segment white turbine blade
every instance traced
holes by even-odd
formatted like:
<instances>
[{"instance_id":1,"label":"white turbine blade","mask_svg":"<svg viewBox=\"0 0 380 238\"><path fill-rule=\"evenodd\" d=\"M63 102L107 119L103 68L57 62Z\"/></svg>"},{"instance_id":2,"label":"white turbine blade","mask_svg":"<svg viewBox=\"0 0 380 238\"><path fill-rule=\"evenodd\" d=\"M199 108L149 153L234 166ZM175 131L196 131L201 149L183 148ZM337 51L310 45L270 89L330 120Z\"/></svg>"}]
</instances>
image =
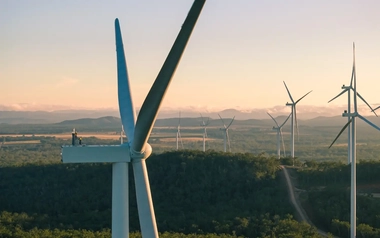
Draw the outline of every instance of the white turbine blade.
<instances>
[{"instance_id":1,"label":"white turbine blade","mask_svg":"<svg viewBox=\"0 0 380 238\"><path fill-rule=\"evenodd\" d=\"M357 116L371 126L380 131L380 127L377 126L371 122L370 121L359 114L357 114Z\"/></svg>"},{"instance_id":2,"label":"white turbine blade","mask_svg":"<svg viewBox=\"0 0 380 238\"><path fill-rule=\"evenodd\" d=\"M284 157L286 156L285 147L285 146L282 133L282 129L281 128L279 129L282 142L283 149Z\"/></svg>"},{"instance_id":3,"label":"white turbine blade","mask_svg":"<svg viewBox=\"0 0 380 238\"><path fill-rule=\"evenodd\" d=\"M283 80L283 82L285 86L289 96L292 102L293 104L294 102L294 101L287 86L285 82Z\"/></svg>"},{"instance_id":4,"label":"white turbine blade","mask_svg":"<svg viewBox=\"0 0 380 238\"><path fill-rule=\"evenodd\" d=\"M356 79L356 75L355 58L355 45L353 42L353 77L354 87L353 85L354 93L354 109L356 113L357 111L357 96Z\"/></svg>"},{"instance_id":5,"label":"white turbine blade","mask_svg":"<svg viewBox=\"0 0 380 238\"><path fill-rule=\"evenodd\" d=\"M180 127L181 116L181 112L179 112L179 116L178 127Z\"/></svg>"},{"instance_id":6,"label":"white turbine blade","mask_svg":"<svg viewBox=\"0 0 380 238\"><path fill-rule=\"evenodd\" d=\"M228 130L227 128L226 133L227 141L229 149L229 152L231 152L230 140L229 137Z\"/></svg>"},{"instance_id":7,"label":"white turbine blade","mask_svg":"<svg viewBox=\"0 0 380 238\"><path fill-rule=\"evenodd\" d=\"M371 112L374 112L375 115L377 116L377 115L373 108L369 105L365 99L357 92L357 96L371 109Z\"/></svg>"},{"instance_id":8,"label":"white turbine blade","mask_svg":"<svg viewBox=\"0 0 380 238\"><path fill-rule=\"evenodd\" d=\"M117 65L118 89L118 94L119 108L122 125L125 128L129 143L134 135L135 125L136 119L130 87L125 55L119 21L118 19L115 19L115 37L116 43Z\"/></svg>"},{"instance_id":9,"label":"white turbine blade","mask_svg":"<svg viewBox=\"0 0 380 238\"><path fill-rule=\"evenodd\" d=\"M235 115L229 124L226 128L228 129L231 125L235 118Z\"/></svg>"},{"instance_id":10,"label":"white turbine blade","mask_svg":"<svg viewBox=\"0 0 380 238\"><path fill-rule=\"evenodd\" d=\"M331 148L332 146L336 141L339 137L349 125L352 121L352 117L345 125L341 130L333 141L328 148Z\"/></svg>"},{"instance_id":11,"label":"white turbine blade","mask_svg":"<svg viewBox=\"0 0 380 238\"><path fill-rule=\"evenodd\" d=\"M334 100L340 96L348 90L350 88L347 88L345 89L340 93L336 96L330 100L329 99L328 103Z\"/></svg>"},{"instance_id":12,"label":"white turbine blade","mask_svg":"<svg viewBox=\"0 0 380 238\"><path fill-rule=\"evenodd\" d=\"M312 92L312 90L310 91L303 96L294 103L296 104L310 93Z\"/></svg>"},{"instance_id":13,"label":"white turbine blade","mask_svg":"<svg viewBox=\"0 0 380 238\"><path fill-rule=\"evenodd\" d=\"M205 125L206 126L210 125L209 124L210 116L209 118L208 116L207 121Z\"/></svg>"},{"instance_id":14,"label":"white turbine blade","mask_svg":"<svg viewBox=\"0 0 380 238\"><path fill-rule=\"evenodd\" d=\"M133 167L135 183L136 196L140 225L141 229L142 237L158 237L158 233L156 223L155 215L153 207L153 203L151 197L150 186L147 169L146 168L145 160L134 160L132 163Z\"/></svg>"},{"instance_id":15,"label":"white turbine blade","mask_svg":"<svg viewBox=\"0 0 380 238\"><path fill-rule=\"evenodd\" d=\"M203 117L201 113L200 114L202 121L202 122L201 126L205 126L204 118Z\"/></svg>"},{"instance_id":16,"label":"white turbine blade","mask_svg":"<svg viewBox=\"0 0 380 238\"><path fill-rule=\"evenodd\" d=\"M204 131L205 137L206 138L208 138L207 133L206 127Z\"/></svg>"},{"instance_id":17,"label":"white turbine blade","mask_svg":"<svg viewBox=\"0 0 380 238\"><path fill-rule=\"evenodd\" d=\"M226 128L225 122L224 121L220 115L219 113L218 115L222 121L224 128Z\"/></svg>"},{"instance_id":18,"label":"white turbine blade","mask_svg":"<svg viewBox=\"0 0 380 238\"><path fill-rule=\"evenodd\" d=\"M350 85L352 88L353 81L356 73L355 72L355 44L353 41L353 62L352 73Z\"/></svg>"},{"instance_id":19,"label":"white turbine blade","mask_svg":"<svg viewBox=\"0 0 380 238\"><path fill-rule=\"evenodd\" d=\"M181 148L184 149L182 138L180 132L181 131L178 131L179 139L181 144Z\"/></svg>"},{"instance_id":20,"label":"white turbine blade","mask_svg":"<svg viewBox=\"0 0 380 238\"><path fill-rule=\"evenodd\" d=\"M295 122L297 134L297 140L299 140L299 133L298 122L296 114L296 106L294 103L294 112Z\"/></svg>"},{"instance_id":21,"label":"white turbine blade","mask_svg":"<svg viewBox=\"0 0 380 238\"><path fill-rule=\"evenodd\" d=\"M279 126L277 122L272 115L267 112L268 115L270 116L277 126L278 128Z\"/></svg>"},{"instance_id":22,"label":"white turbine blade","mask_svg":"<svg viewBox=\"0 0 380 238\"><path fill-rule=\"evenodd\" d=\"M291 115L291 113L290 113L287 118L281 125L281 126L278 127L281 128L286 124L286 123L290 117Z\"/></svg>"},{"instance_id":23,"label":"white turbine blade","mask_svg":"<svg viewBox=\"0 0 380 238\"><path fill-rule=\"evenodd\" d=\"M134 138L132 147L134 151L139 152L143 151L154 124L159 108L164 97L173 75L180 60L190 36L194 27L203 7L205 0L195 0L188 14L176 39L160 71L142 106L136 123Z\"/></svg>"}]
</instances>

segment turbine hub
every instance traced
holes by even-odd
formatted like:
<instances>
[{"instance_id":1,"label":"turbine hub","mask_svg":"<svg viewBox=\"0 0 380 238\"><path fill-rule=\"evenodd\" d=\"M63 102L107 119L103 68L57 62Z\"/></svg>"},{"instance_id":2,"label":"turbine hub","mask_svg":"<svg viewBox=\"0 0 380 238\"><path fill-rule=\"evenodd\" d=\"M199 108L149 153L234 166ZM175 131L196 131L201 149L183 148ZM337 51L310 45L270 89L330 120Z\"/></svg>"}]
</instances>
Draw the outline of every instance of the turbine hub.
<instances>
[{"instance_id":1,"label":"turbine hub","mask_svg":"<svg viewBox=\"0 0 380 238\"><path fill-rule=\"evenodd\" d=\"M152 152L152 148L150 144L146 143L142 151L134 151L132 147L130 147L130 153L131 161L133 162L135 160L144 160L148 158L151 154Z\"/></svg>"}]
</instances>

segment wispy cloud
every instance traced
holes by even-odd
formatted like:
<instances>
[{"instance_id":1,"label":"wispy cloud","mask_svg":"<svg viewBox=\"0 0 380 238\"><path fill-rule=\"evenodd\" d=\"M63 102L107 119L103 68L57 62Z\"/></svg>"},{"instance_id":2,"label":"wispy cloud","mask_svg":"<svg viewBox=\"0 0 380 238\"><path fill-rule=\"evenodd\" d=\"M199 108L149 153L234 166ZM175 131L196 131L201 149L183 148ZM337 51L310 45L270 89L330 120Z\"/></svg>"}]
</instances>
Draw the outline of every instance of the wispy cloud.
<instances>
[{"instance_id":1,"label":"wispy cloud","mask_svg":"<svg viewBox=\"0 0 380 238\"><path fill-rule=\"evenodd\" d=\"M62 76L60 80L54 85L56 89L57 88L66 88L71 87L77 84L80 81L77 79L65 76Z\"/></svg>"}]
</instances>

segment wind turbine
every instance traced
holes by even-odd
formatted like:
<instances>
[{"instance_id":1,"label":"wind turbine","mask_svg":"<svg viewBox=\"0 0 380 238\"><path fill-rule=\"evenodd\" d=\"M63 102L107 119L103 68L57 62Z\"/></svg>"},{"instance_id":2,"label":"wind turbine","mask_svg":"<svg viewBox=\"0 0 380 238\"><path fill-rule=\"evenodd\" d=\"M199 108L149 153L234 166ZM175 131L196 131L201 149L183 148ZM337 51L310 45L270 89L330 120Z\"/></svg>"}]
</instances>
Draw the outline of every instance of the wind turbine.
<instances>
[{"instance_id":1,"label":"wind turbine","mask_svg":"<svg viewBox=\"0 0 380 238\"><path fill-rule=\"evenodd\" d=\"M356 86L356 79L355 56L355 44L353 44L353 69L352 71L351 86L353 81L354 101L354 110L352 114L346 111L341 115L344 117L348 117L350 118L334 140L329 147L330 148L335 142L347 127L351 124L351 146L352 144L351 153L352 157L351 168L351 191L350 226L350 238L356 238L356 117L358 117L365 122L376 129L380 131L380 127L377 126L359 114L357 110L357 95L358 97ZM350 141L349 144L350 146Z\"/></svg>"},{"instance_id":2,"label":"wind turbine","mask_svg":"<svg viewBox=\"0 0 380 238\"><path fill-rule=\"evenodd\" d=\"M277 122L272 115L267 112L268 115L272 118L275 123L277 127L273 126L273 131L274 129L277 133L277 151L278 159L280 159L280 152L281 142L282 142L284 158L286 156L285 149L284 141L283 139L282 132L282 128L286 123L291 115L290 113L289 115L284 122L280 125ZM280 138L281 136L281 140L280 142Z\"/></svg>"},{"instance_id":3,"label":"wind turbine","mask_svg":"<svg viewBox=\"0 0 380 238\"><path fill-rule=\"evenodd\" d=\"M297 137L299 132L298 128L298 125L296 113L296 106L299 101L300 101L310 93L312 92L312 90L307 93L296 101L294 101L287 86L285 82L283 81L284 84L289 96L291 103L287 102L286 105L287 106L291 106L291 157L294 158L294 124L296 125L297 131Z\"/></svg>"},{"instance_id":4,"label":"wind turbine","mask_svg":"<svg viewBox=\"0 0 380 238\"><path fill-rule=\"evenodd\" d=\"M205 128L204 129L203 138L203 151L204 153L206 149L205 148L205 138L207 138L207 127L209 124L209 118L208 116L207 122L205 122L203 117L202 114L200 114L202 119L202 122L201 127Z\"/></svg>"},{"instance_id":5,"label":"wind turbine","mask_svg":"<svg viewBox=\"0 0 380 238\"><path fill-rule=\"evenodd\" d=\"M355 64L353 65L351 81L349 86L347 86L343 85L342 88L343 90L336 96L327 102L329 103L337 98L346 92L347 92L348 95L347 114L350 114L351 112L351 95L350 93L352 89L354 92L353 83L353 77L355 70ZM347 164L349 164L352 162L351 145L352 147L351 142L352 139L351 134L351 128L349 127L347 128L348 134L348 153ZM356 95L370 108L373 113L377 116L376 112L374 112L377 109L372 109L372 108L361 95L357 92L356 91ZM350 121L351 117L349 116L347 116L348 121Z\"/></svg>"},{"instance_id":6,"label":"wind turbine","mask_svg":"<svg viewBox=\"0 0 380 238\"><path fill-rule=\"evenodd\" d=\"M178 152L179 148L179 140L181 144L181 146L182 150L184 148L183 145L182 138L180 132L180 126L181 114L179 111L179 120L177 128L176 141L176 149Z\"/></svg>"},{"instance_id":7,"label":"wind turbine","mask_svg":"<svg viewBox=\"0 0 380 238\"><path fill-rule=\"evenodd\" d=\"M115 21L115 30L117 61L118 87L118 97L121 120L127 135L128 142L121 145L107 146L62 146L62 159L63 163L99 163L112 162L112 237L128 237L129 233L128 210L128 163L131 163L133 167L137 202L142 237L158 237L158 233L157 228L146 165L145 161L152 152L152 148L147 142L157 116L162 101L197 20L203 7L205 0L195 0L169 53L160 71L143 104L136 121L134 104L132 100L120 27L118 18Z\"/></svg>"},{"instance_id":8,"label":"wind turbine","mask_svg":"<svg viewBox=\"0 0 380 238\"><path fill-rule=\"evenodd\" d=\"M220 115L218 114L220 118L222 121L224 127L220 129L224 131L224 152L228 151L227 150L227 143L228 141L229 152L231 152L230 141L228 133L228 130L234 120L235 116L233 118L229 124L228 125L227 127L224 122L224 121Z\"/></svg>"}]
</instances>

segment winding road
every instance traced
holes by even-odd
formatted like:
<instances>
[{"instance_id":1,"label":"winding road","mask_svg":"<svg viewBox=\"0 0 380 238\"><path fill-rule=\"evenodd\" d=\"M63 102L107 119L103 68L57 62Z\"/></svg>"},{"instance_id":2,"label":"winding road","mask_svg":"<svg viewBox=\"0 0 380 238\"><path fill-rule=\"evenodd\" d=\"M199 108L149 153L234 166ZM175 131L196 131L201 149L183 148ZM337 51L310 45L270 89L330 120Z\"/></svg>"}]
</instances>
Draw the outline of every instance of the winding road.
<instances>
[{"instance_id":1,"label":"winding road","mask_svg":"<svg viewBox=\"0 0 380 238\"><path fill-rule=\"evenodd\" d=\"M289 197L291 202L295 208L297 213L300 220L300 221L304 221L311 225L311 226L315 226L314 225L311 221L302 207L298 198L298 197L295 196L294 187L294 186L290 177L287 169L285 166L281 166L282 170L283 170L286 181L289 194ZM317 228L318 233L323 236L326 237L328 237L328 233ZM336 236L331 236L334 237Z\"/></svg>"}]
</instances>

